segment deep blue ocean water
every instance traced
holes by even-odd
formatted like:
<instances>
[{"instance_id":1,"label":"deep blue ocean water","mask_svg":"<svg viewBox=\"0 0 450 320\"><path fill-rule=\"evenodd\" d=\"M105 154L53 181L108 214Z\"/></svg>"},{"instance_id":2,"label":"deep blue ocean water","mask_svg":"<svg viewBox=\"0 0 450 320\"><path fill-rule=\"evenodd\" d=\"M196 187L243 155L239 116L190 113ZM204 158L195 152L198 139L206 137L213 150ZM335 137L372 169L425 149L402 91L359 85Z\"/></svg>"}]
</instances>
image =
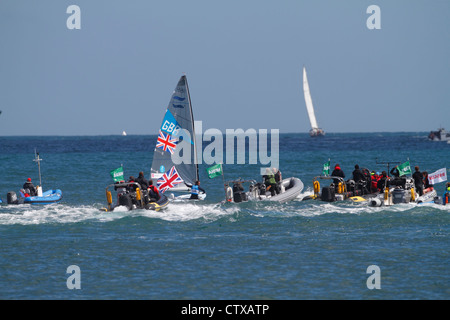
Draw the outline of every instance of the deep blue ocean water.
<instances>
[{"instance_id":1,"label":"deep blue ocean water","mask_svg":"<svg viewBox=\"0 0 450 320\"><path fill-rule=\"evenodd\" d=\"M53 137L0 137L0 155L1 175L0 196L6 203L7 191L18 191L28 176L38 182L38 167L33 161L35 147L40 154L44 190L60 188L65 196L60 203L44 206L0 204L0 299L246 299L252 300L267 299L285 300L310 299L449 299L449 222L450 206L403 204L392 207L371 208L363 203L327 203L297 199L285 204L262 203L222 204L224 198L222 178L208 179L204 171L209 165L200 165L201 184L207 191L206 201L191 203L171 203L165 211L158 212L141 210L106 213L98 210L106 205L105 187L113 182L109 172L123 164L126 176L137 175L140 170L149 173L156 136L113 136ZM450 143L428 141L426 132L402 133L328 133L324 138L312 139L306 134L280 134L280 168L284 177L296 176L306 184L302 196L312 194L312 178L321 174L323 164L330 158L332 165L339 163L349 178L355 164L379 171L387 169L376 162L409 160L412 166L419 165L421 170L431 172L444 167L450 169ZM225 164L225 179L244 178L258 178L260 165ZM381 288L369 290L367 286L367 268L372 265L379 266ZM80 268L81 289L68 289L66 282L70 274L66 269L73 264ZM435 186L441 196L444 190L444 182Z\"/></svg>"}]
</instances>

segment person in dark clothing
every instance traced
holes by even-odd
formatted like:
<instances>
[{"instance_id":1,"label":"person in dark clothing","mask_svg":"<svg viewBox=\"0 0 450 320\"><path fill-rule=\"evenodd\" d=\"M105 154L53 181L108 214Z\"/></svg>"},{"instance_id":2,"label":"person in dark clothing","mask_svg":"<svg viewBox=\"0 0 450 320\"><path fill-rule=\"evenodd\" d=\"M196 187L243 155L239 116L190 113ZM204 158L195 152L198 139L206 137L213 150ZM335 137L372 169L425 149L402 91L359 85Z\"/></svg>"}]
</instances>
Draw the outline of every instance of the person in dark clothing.
<instances>
[{"instance_id":1,"label":"person in dark clothing","mask_svg":"<svg viewBox=\"0 0 450 320\"><path fill-rule=\"evenodd\" d=\"M334 169L331 175L331 176L335 176L340 177L344 179L345 177L345 175L343 171L340 167L339 164L336 164ZM333 179L333 182L337 185L340 181L337 179Z\"/></svg>"},{"instance_id":2,"label":"person in dark clothing","mask_svg":"<svg viewBox=\"0 0 450 320\"><path fill-rule=\"evenodd\" d=\"M153 185L153 181L151 179L148 181L149 185L148 190L150 199L155 199L153 200L158 201L160 198L159 190Z\"/></svg>"},{"instance_id":3,"label":"person in dark clothing","mask_svg":"<svg viewBox=\"0 0 450 320\"><path fill-rule=\"evenodd\" d=\"M144 174L142 171L140 173L139 171L138 179L137 177L136 182L140 185L142 190L147 190L149 186L149 183L147 179L145 179Z\"/></svg>"},{"instance_id":4,"label":"person in dark clothing","mask_svg":"<svg viewBox=\"0 0 450 320\"><path fill-rule=\"evenodd\" d=\"M243 187L241 182L237 182L233 184L233 192L242 192L244 191L244 187Z\"/></svg>"},{"instance_id":5,"label":"person in dark clothing","mask_svg":"<svg viewBox=\"0 0 450 320\"><path fill-rule=\"evenodd\" d=\"M276 168L273 168L273 171L275 175L275 180L277 184L277 187L278 193L281 193L282 189L282 175L280 170Z\"/></svg>"},{"instance_id":6,"label":"person in dark clothing","mask_svg":"<svg viewBox=\"0 0 450 320\"><path fill-rule=\"evenodd\" d=\"M360 169L358 164L355 165L355 170L352 172L353 178L357 187L360 188L361 192L364 194L368 193L367 185L367 181L365 176L361 170Z\"/></svg>"},{"instance_id":7,"label":"person in dark clothing","mask_svg":"<svg viewBox=\"0 0 450 320\"><path fill-rule=\"evenodd\" d=\"M28 178L26 182L24 183L23 188L30 196L36 196L37 194L36 189L32 182L31 183L31 178ZM29 192L26 191L28 190Z\"/></svg>"},{"instance_id":8,"label":"person in dark clothing","mask_svg":"<svg viewBox=\"0 0 450 320\"><path fill-rule=\"evenodd\" d=\"M275 174L275 180L277 183L281 183L282 181L282 175L280 170L275 168L274 167L273 171Z\"/></svg>"},{"instance_id":9,"label":"person in dark clothing","mask_svg":"<svg viewBox=\"0 0 450 320\"><path fill-rule=\"evenodd\" d=\"M377 183L377 187L381 192L385 190L384 189L385 187L389 187L389 177L387 175L386 171L382 171L381 175Z\"/></svg>"},{"instance_id":10,"label":"person in dark clothing","mask_svg":"<svg viewBox=\"0 0 450 320\"><path fill-rule=\"evenodd\" d=\"M414 180L415 189L419 196L422 196L424 192L423 191L424 187L423 180L423 176L421 172L420 171L418 166L415 166L415 171L412 177Z\"/></svg>"},{"instance_id":11,"label":"person in dark clothing","mask_svg":"<svg viewBox=\"0 0 450 320\"><path fill-rule=\"evenodd\" d=\"M133 184L129 184L128 186L128 190L131 192L135 192L137 188L137 185L134 184L135 181L135 178L132 176L130 176L128 182L129 183L133 183Z\"/></svg>"},{"instance_id":12,"label":"person in dark clothing","mask_svg":"<svg viewBox=\"0 0 450 320\"><path fill-rule=\"evenodd\" d=\"M365 181L365 177L361 170L360 169L358 164L355 165L355 170L352 172L353 176L353 180L357 183L361 181Z\"/></svg>"},{"instance_id":13,"label":"person in dark clothing","mask_svg":"<svg viewBox=\"0 0 450 320\"><path fill-rule=\"evenodd\" d=\"M396 165L390 172L390 174L396 178L398 178L400 175L399 170L397 168L398 166Z\"/></svg>"},{"instance_id":14,"label":"person in dark clothing","mask_svg":"<svg viewBox=\"0 0 450 320\"><path fill-rule=\"evenodd\" d=\"M237 202L247 201L248 199L247 195L244 191L244 187L242 186L242 182L238 181L233 184L233 189L232 187L233 193L233 198L234 202L239 203Z\"/></svg>"}]
</instances>

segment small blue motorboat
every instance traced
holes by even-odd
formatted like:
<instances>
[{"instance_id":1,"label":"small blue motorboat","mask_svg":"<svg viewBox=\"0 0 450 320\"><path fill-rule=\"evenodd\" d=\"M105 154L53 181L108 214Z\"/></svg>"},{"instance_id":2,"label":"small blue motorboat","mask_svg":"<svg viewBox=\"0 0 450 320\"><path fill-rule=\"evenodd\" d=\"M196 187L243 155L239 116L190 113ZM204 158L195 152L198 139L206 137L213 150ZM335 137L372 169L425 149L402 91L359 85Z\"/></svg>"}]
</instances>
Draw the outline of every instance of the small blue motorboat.
<instances>
[{"instance_id":1,"label":"small blue motorboat","mask_svg":"<svg viewBox=\"0 0 450 320\"><path fill-rule=\"evenodd\" d=\"M40 166L40 161L43 160L39 157L39 153L35 152L35 162L37 162L39 169L39 178L40 184L36 188L32 185L29 190L25 184L23 189L19 190L19 196L13 191L7 192L7 204L49 204L59 202L62 198L62 191L59 189L52 189L42 192L42 186ZM29 192L31 188L34 192ZM31 184L31 180L30 178L28 180Z\"/></svg>"},{"instance_id":2,"label":"small blue motorboat","mask_svg":"<svg viewBox=\"0 0 450 320\"><path fill-rule=\"evenodd\" d=\"M62 199L62 191L59 189L56 189L52 190L48 190L42 193L42 196L33 196L25 197L24 199L24 203L37 204L48 204L58 202Z\"/></svg>"},{"instance_id":3,"label":"small blue motorboat","mask_svg":"<svg viewBox=\"0 0 450 320\"><path fill-rule=\"evenodd\" d=\"M52 190L48 190L42 193L42 195L36 196L31 196L24 194L22 190L19 192L19 196L13 191L8 192L7 197L7 203L10 204L49 204L59 202L62 198L62 191L59 189Z\"/></svg>"}]
</instances>

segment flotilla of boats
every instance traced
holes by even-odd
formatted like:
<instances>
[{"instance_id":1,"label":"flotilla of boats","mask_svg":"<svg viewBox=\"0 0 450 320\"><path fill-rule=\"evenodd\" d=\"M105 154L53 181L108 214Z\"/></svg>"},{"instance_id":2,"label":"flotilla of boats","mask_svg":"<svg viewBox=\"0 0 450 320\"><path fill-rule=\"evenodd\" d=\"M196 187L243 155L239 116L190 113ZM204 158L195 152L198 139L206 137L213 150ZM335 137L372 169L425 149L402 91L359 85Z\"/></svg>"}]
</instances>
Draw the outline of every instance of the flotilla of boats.
<instances>
[{"instance_id":1,"label":"flotilla of boats","mask_svg":"<svg viewBox=\"0 0 450 320\"><path fill-rule=\"evenodd\" d=\"M123 207L127 210L142 209L158 211L167 208L171 201L203 201L207 194L199 185L199 176L193 112L187 79L184 74L179 80L170 100L162 121L154 150L151 168L150 180L129 181L125 182L123 178L123 167L121 174L117 176L111 172L115 183L106 187L107 207L99 210L110 212L119 207ZM273 172L269 169L260 181L239 179L224 181L225 203L239 203L251 201L268 201L282 203L297 199L330 202L344 201L363 202L372 207L387 206L403 203L433 203L447 204L450 197L450 184L447 182L446 193L440 198L434 189L422 195L417 195L414 186L414 179L406 176L400 178L400 183L392 182L377 190L370 187L371 175L369 169L363 169L365 178L357 182L351 179L346 181L340 176L321 175L313 179L313 194L300 198L304 187L303 182L295 176L268 183L266 178L275 176L277 169ZM7 204L50 204L62 201L62 190L52 189L43 192L42 187L39 153L35 152L34 161L38 163L40 184L31 190L24 187L17 193L11 190L7 195ZM311 126L310 137L325 136L325 131L317 126L305 68L303 68L303 88L306 106ZM172 160L173 153L180 145L189 149L191 157L190 161L175 164ZM438 131L430 133L429 140L450 141L450 134L441 127ZM215 165L210 178L219 175L223 176L222 165ZM121 134L126 137L126 131ZM156 186L151 185L156 181Z\"/></svg>"},{"instance_id":2,"label":"flotilla of boats","mask_svg":"<svg viewBox=\"0 0 450 320\"><path fill-rule=\"evenodd\" d=\"M313 183L314 193L301 199L304 200L317 200L327 202L349 201L356 202L362 202L371 207L391 206L396 204L409 203L421 204L423 203L448 204L450 196L450 183L447 183L444 195L441 198L433 187L428 188L422 192L415 189L415 182L413 177L406 175L391 177L387 176L385 180L376 187L379 178L372 177L372 175L368 169L364 168L363 170L365 178L356 182L352 179L345 180L339 176L318 176L313 179ZM437 183L447 181L446 168L443 168L437 171L441 174L432 174L432 182ZM326 186L322 187L320 181L327 181ZM404 163L408 168L410 174L409 161ZM372 183L375 182L375 187Z\"/></svg>"}]
</instances>

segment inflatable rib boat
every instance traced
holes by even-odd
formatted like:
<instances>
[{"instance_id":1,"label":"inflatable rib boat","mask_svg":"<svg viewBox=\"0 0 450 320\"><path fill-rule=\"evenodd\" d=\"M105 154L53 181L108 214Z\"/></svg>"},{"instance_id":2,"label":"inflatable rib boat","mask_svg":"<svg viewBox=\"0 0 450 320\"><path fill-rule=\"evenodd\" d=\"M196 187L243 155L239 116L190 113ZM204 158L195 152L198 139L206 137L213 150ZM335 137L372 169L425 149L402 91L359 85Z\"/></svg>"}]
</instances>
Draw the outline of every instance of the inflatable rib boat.
<instances>
[{"instance_id":1,"label":"inflatable rib boat","mask_svg":"<svg viewBox=\"0 0 450 320\"><path fill-rule=\"evenodd\" d=\"M279 185L281 192L273 196L264 183L258 183L254 180L242 180L240 179L225 182L226 196L226 201L237 203L249 201L260 201L287 202L293 200L302 192L304 185L300 179L295 177L291 177L282 180ZM245 191L243 184L249 184L248 191Z\"/></svg>"},{"instance_id":2,"label":"inflatable rib boat","mask_svg":"<svg viewBox=\"0 0 450 320\"><path fill-rule=\"evenodd\" d=\"M436 203L437 194L436 189L417 197L413 188L408 189L398 188L391 188L380 194L375 197L369 199L369 206L374 207L389 206L402 203L418 203L416 204L425 203Z\"/></svg>"},{"instance_id":3,"label":"inflatable rib boat","mask_svg":"<svg viewBox=\"0 0 450 320\"><path fill-rule=\"evenodd\" d=\"M110 212L119 207L123 207L128 210L139 209L144 209L158 211L167 207L169 203L169 199L165 195L160 193L159 199L151 198L147 190L142 190L140 184L136 182L124 182L112 184L106 187L107 208L102 208L99 210L103 211ZM117 201L113 204L112 192L108 188L113 187L117 194L116 197Z\"/></svg>"},{"instance_id":4,"label":"inflatable rib boat","mask_svg":"<svg viewBox=\"0 0 450 320\"><path fill-rule=\"evenodd\" d=\"M48 190L42 193L42 195L36 196L27 196L21 191L19 192L19 196L13 191L8 192L7 197L7 203L10 204L49 204L59 202L62 198L62 192L59 188L54 190Z\"/></svg>"}]
</instances>

